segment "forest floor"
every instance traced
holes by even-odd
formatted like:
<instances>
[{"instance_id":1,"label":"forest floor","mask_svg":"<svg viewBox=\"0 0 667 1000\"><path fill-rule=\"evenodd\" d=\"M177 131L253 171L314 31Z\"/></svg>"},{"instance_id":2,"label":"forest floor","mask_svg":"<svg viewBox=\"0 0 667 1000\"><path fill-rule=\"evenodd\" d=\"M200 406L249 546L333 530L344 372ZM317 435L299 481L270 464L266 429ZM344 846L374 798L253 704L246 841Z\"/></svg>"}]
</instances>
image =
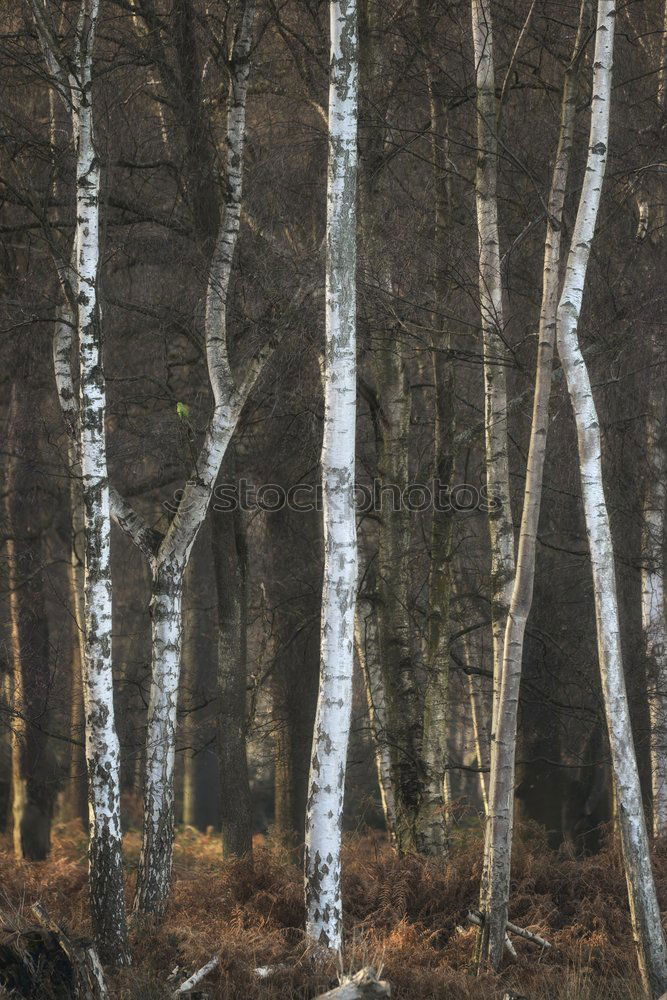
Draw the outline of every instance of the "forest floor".
<instances>
[{"instance_id":1,"label":"forest floor","mask_svg":"<svg viewBox=\"0 0 667 1000\"><path fill-rule=\"evenodd\" d=\"M475 931L466 921L467 910L476 907L480 874L481 833L460 828L447 862L397 857L376 833L348 836L345 846L343 887L346 925L346 971L380 964L397 1000L496 1000L509 990L533 1000L639 1000L641 993L628 914L626 887L618 853L613 843L597 855L577 860L549 850L539 832L527 827L518 831L514 862L510 920L547 938L555 947L546 951L515 937L516 959L508 958L501 975L477 978L471 973ZM330 977L312 972L302 930L303 914L301 873L270 840L257 839L253 861L222 861L218 838L186 830L179 833L175 853L174 888L164 924L132 927L133 967L112 979L114 1000L163 1000L175 989L166 979L178 965L179 981L217 954L220 958L220 970L208 977L199 996L231 1000L277 1000L312 997L335 984ZM20 918L38 898L74 935L88 934L85 839L75 823L56 827L51 860L44 863L17 863L6 840L0 841L0 912ZM139 844L137 832L126 835L128 899L133 891ZM661 904L667 906L667 847L658 847L654 860ZM271 978L259 979L256 968L278 966Z\"/></svg>"}]
</instances>

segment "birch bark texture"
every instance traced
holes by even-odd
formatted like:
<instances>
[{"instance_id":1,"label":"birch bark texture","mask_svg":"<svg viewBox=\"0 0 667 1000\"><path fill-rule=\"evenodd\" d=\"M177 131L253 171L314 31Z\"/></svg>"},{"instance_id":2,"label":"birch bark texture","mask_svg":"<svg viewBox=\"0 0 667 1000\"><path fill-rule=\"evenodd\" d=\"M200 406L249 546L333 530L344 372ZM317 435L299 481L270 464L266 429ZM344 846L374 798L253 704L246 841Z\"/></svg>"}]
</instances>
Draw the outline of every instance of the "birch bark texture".
<instances>
[{"instance_id":1,"label":"birch bark texture","mask_svg":"<svg viewBox=\"0 0 667 1000\"><path fill-rule=\"evenodd\" d=\"M498 159L498 114L495 86L491 0L472 0L472 28L476 74L477 102L477 135L476 202L479 254L479 287L484 359L486 472L489 494L496 502L488 513L491 550L491 588L494 658L494 688L492 722L492 737L495 730L502 669L503 637L511 599L515 567L514 538L509 485L507 390L506 385L503 297L498 220L497 185Z\"/></svg>"},{"instance_id":2,"label":"birch bark texture","mask_svg":"<svg viewBox=\"0 0 667 1000\"><path fill-rule=\"evenodd\" d=\"M79 396L77 408L71 380L58 366L66 366L66 353L56 350L56 381L65 418L77 414L78 448L84 516L84 662L83 685L89 809L89 856L92 923L101 958L112 964L123 965L129 962L123 878L120 814L120 753L114 717L112 657L112 590L110 566L110 496L107 469L105 424L106 392L101 352L100 319L97 292L100 263L99 230L100 164L95 148L92 77L93 51L100 5L99 0L82 0L78 15L73 62L64 58L45 2L33 0L32 10L52 82L70 110L76 150L76 222L72 267L55 262L69 299L76 304L79 366Z\"/></svg>"},{"instance_id":3,"label":"birch bark texture","mask_svg":"<svg viewBox=\"0 0 667 1000\"><path fill-rule=\"evenodd\" d=\"M325 415L321 461L322 471L324 538L324 570L321 617L320 680L309 781L304 863L307 936L325 949L342 951L341 839L345 777L352 697L355 604L357 580L357 548L354 497L356 408L356 225L358 48L356 0L330 0L330 54L326 258L326 320L324 386Z\"/></svg>"},{"instance_id":4,"label":"birch bark texture","mask_svg":"<svg viewBox=\"0 0 667 1000\"><path fill-rule=\"evenodd\" d=\"M659 996L667 989L667 952L653 876L623 670L613 545L602 475L600 428L590 380L577 335L587 269L599 208L608 150L614 36L616 5L612 0L599 0L598 5L588 157L557 315L557 343L576 422L583 504L592 568L599 663L611 753L612 772L633 932L643 984L648 995Z\"/></svg>"},{"instance_id":5,"label":"birch bark texture","mask_svg":"<svg viewBox=\"0 0 667 1000\"><path fill-rule=\"evenodd\" d=\"M534 399L516 569L505 630L500 691L497 704L495 732L492 739L485 868L480 904L484 919L480 928L479 965L500 968L504 950L510 888L517 719L525 630L532 603L538 530L549 419L549 407L559 285L563 210L573 141L576 111L577 69L580 64L590 4L582 0L577 34L572 58L565 74L561 107L559 138L548 203Z\"/></svg>"},{"instance_id":6,"label":"birch bark texture","mask_svg":"<svg viewBox=\"0 0 667 1000\"><path fill-rule=\"evenodd\" d=\"M136 529L136 515L124 520L123 525L148 556L152 567L152 675L148 712L143 835L134 911L162 915L171 885L174 830L174 761L178 691L181 661L181 612L184 572L195 540L208 511L220 466L237 424L243 406L273 345L269 344L251 363L244 381L238 386L232 371L227 348L227 304L231 272L240 225L246 108L255 0L246 0L242 7L231 59L231 78L226 131L226 170L227 192L209 270L205 316L206 357L214 407L192 477L186 485L165 537L156 543L144 543L145 531Z\"/></svg>"}]
</instances>

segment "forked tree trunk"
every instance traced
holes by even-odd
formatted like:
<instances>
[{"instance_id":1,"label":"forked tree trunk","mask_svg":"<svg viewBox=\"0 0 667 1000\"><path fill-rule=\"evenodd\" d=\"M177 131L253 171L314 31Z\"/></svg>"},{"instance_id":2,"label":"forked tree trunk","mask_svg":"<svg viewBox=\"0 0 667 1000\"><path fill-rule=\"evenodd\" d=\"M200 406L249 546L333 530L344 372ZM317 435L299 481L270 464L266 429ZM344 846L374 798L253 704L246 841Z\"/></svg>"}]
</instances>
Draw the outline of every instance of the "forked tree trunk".
<instances>
[{"instance_id":1,"label":"forked tree trunk","mask_svg":"<svg viewBox=\"0 0 667 1000\"><path fill-rule=\"evenodd\" d=\"M578 340L578 327L586 274L599 207L607 157L616 5L612 0L599 0L595 52L589 153L558 312L557 342L575 417L579 454L582 495L591 558L601 679L610 744L613 780L618 806L618 819L634 936L642 979L647 993L659 997L667 988L667 952L653 876L623 670L613 545L603 486L599 421L588 373Z\"/></svg>"},{"instance_id":2,"label":"forked tree trunk","mask_svg":"<svg viewBox=\"0 0 667 1000\"><path fill-rule=\"evenodd\" d=\"M549 199L543 270L543 285L538 337L535 390L516 571L505 632L500 692L496 709L495 732L492 738L488 818L486 837L486 863L480 903L484 918L480 931L478 959L481 968L488 964L497 970L503 958L509 901L512 843L517 719L525 630L532 603L536 548L549 417L549 406L559 284L563 209L573 141L577 90L577 71L586 29L587 3L583 1L572 60L565 74L562 102L559 140Z\"/></svg>"},{"instance_id":3,"label":"forked tree trunk","mask_svg":"<svg viewBox=\"0 0 667 1000\"><path fill-rule=\"evenodd\" d=\"M226 168L227 194L210 266L206 300L205 329L207 364L215 406L196 465L196 474L188 482L163 541L145 543L145 529L134 530L137 519L133 512L118 520L150 557L153 577L151 607L153 635L152 678L148 712L146 772L142 848L133 910L162 915L171 884L174 830L173 823L173 796L175 728L181 653L181 608L183 577L194 541L206 516L218 473L244 403L273 344L252 361L243 384L238 388L231 369L227 348L227 304L231 272L240 224L245 123L254 0L244 0L231 59L232 75L227 118Z\"/></svg>"},{"instance_id":4,"label":"forked tree trunk","mask_svg":"<svg viewBox=\"0 0 667 1000\"><path fill-rule=\"evenodd\" d=\"M325 404L322 467L325 554L321 620L320 683L310 771L304 862L307 936L325 948L340 952L342 944L341 830L352 695L357 559L354 495L356 404L356 223L358 53L356 0L330 0L329 150L328 155L325 369L324 374Z\"/></svg>"}]
</instances>

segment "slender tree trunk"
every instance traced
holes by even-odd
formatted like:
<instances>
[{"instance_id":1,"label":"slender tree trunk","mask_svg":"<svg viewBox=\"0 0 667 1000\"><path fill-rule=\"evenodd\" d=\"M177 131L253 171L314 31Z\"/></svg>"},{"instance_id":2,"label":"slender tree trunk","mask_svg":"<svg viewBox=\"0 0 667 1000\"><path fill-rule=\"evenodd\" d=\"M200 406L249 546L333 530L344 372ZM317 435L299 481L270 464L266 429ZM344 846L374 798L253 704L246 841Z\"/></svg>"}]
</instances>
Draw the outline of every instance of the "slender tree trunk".
<instances>
[{"instance_id":1,"label":"slender tree trunk","mask_svg":"<svg viewBox=\"0 0 667 1000\"><path fill-rule=\"evenodd\" d=\"M181 727L182 738L184 746L182 764L182 822L184 826L197 827L199 810L198 754L197 749L198 736L194 710L199 684L199 633L201 629L201 613L194 603L198 600L197 588L201 583L201 574L197 559L194 554L189 561L184 580L182 655L182 699L184 694L186 703L182 708L185 713Z\"/></svg>"},{"instance_id":2,"label":"slender tree trunk","mask_svg":"<svg viewBox=\"0 0 667 1000\"><path fill-rule=\"evenodd\" d=\"M386 706L386 742L389 752L395 809L395 844L405 854L419 850L417 826L426 773L422 756L423 694L417 678L409 610L409 584L410 516L401 500L402 491L408 486L411 403L402 336L398 324L390 318L381 338L373 343L372 358L378 399L373 402L377 432L377 469L381 499L376 582L378 636ZM361 71L363 80L360 94L367 99L362 103L361 244L369 281L377 281L380 293L390 302L394 292L390 263L384 259L383 226L384 207L380 191L385 143L385 128L380 96L386 72L380 35L383 6L376 0L365 0L359 6Z\"/></svg>"},{"instance_id":3,"label":"slender tree trunk","mask_svg":"<svg viewBox=\"0 0 667 1000\"><path fill-rule=\"evenodd\" d=\"M371 739L375 758L378 783L389 843L396 844L396 809L393 790L391 760L387 742L387 709L381 663L376 611L372 601L364 601L360 595L357 599L357 609L355 617L355 642L358 660L364 677L368 704Z\"/></svg>"},{"instance_id":4,"label":"slender tree trunk","mask_svg":"<svg viewBox=\"0 0 667 1000\"><path fill-rule=\"evenodd\" d=\"M85 722L83 692L83 666L85 654L85 642L83 596L84 578L82 554L80 550L84 540L84 515L80 485L80 469L74 439L68 438L68 460L70 475L69 491L70 495L71 524L70 559L68 570L71 604L72 639L71 644L72 657L71 668L70 725L71 737L82 742L72 744L70 749L66 815L69 819L79 818L86 827L88 814L87 779L85 749Z\"/></svg>"},{"instance_id":5,"label":"slender tree trunk","mask_svg":"<svg viewBox=\"0 0 667 1000\"><path fill-rule=\"evenodd\" d=\"M618 819L634 936L642 978L647 993L659 997L667 988L667 953L653 877L623 671L613 546L602 478L600 427L588 373L578 340L578 330L586 273L599 206L607 156L616 4L612 0L599 0L595 53L589 153L558 312L557 342L576 421L583 502L592 566L600 670L611 752L613 781L618 804Z\"/></svg>"},{"instance_id":6,"label":"slender tree trunk","mask_svg":"<svg viewBox=\"0 0 667 1000\"><path fill-rule=\"evenodd\" d=\"M354 497L356 402L356 219L358 45L355 0L330 0L330 29L329 138L327 214L325 405L322 469L325 556L321 624L320 686L313 743L306 824L305 863L306 934L320 945L340 953L342 943L341 861L340 856L344 790L352 695L357 558Z\"/></svg>"},{"instance_id":7,"label":"slender tree trunk","mask_svg":"<svg viewBox=\"0 0 667 1000\"><path fill-rule=\"evenodd\" d=\"M106 455L105 424L106 393L100 351L100 333L97 287L99 267L99 213L100 165L94 148L91 83L92 45L98 10L98 0L85 0L79 29L80 45L86 49L80 68L80 89L73 87L74 107L74 129L77 145L77 198L76 267L80 371L79 450L82 478L85 547L84 568L85 666L83 682L86 719L86 756L89 787L91 903L94 929L103 960L121 965L129 961L123 880L120 814L120 753L114 719L112 653L112 590L110 566L110 507Z\"/></svg>"},{"instance_id":8,"label":"slender tree trunk","mask_svg":"<svg viewBox=\"0 0 667 1000\"><path fill-rule=\"evenodd\" d=\"M422 751L423 719L423 697L416 670L409 605L409 588L410 516L401 497L409 481L409 441L411 402L405 366L397 332L387 331L387 339L375 350L374 361L381 402L381 422L377 464L381 495L381 505L377 568L379 642L386 701L387 739L391 760L396 818L396 843L402 854L421 850L418 821L426 777Z\"/></svg>"},{"instance_id":9,"label":"slender tree trunk","mask_svg":"<svg viewBox=\"0 0 667 1000\"><path fill-rule=\"evenodd\" d=\"M46 6L36 0L31 7L52 81L70 106L76 150L76 224L72 262L70 268L54 254L58 273L72 303L76 303L79 367L79 398L77 407L67 349L56 343L54 356L56 384L69 432L76 434L84 516L84 575L83 602L85 629L83 692L86 723L86 759L88 779L90 892L93 928L101 957L110 964L125 965L129 960L123 878L120 815L120 755L114 715L112 656L112 590L110 568L110 495L107 471L105 423L106 393L100 341L100 321L97 294L100 263L99 234L100 163L94 146L92 68L99 0L81 0L73 60L64 56Z\"/></svg>"},{"instance_id":10,"label":"slender tree trunk","mask_svg":"<svg viewBox=\"0 0 667 1000\"><path fill-rule=\"evenodd\" d=\"M429 601L427 626L426 677L423 726L423 754L426 776L417 824L419 846L422 853L439 856L447 850L447 819L450 800L448 774L449 699L450 655L450 607L452 588L452 554L453 524L451 514L443 504L436 504L432 515L429 575ZM451 325L442 322L441 315L452 293L447 273L449 214L448 114L442 94L442 81L437 79L435 54L429 51L426 70L430 109L430 131L435 199L434 238L433 244L435 307L432 316L433 338L431 358L435 390L434 449L435 486L443 497L453 484L455 418L454 403L454 364L450 354L452 344Z\"/></svg>"},{"instance_id":11,"label":"slender tree trunk","mask_svg":"<svg viewBox=\"0 0 667 1000\"><path fill-rule=\"evenodd\" d=\"M491 548L491 588L494 654L494 691L492 721L492 738L496 728L496 718L501 682L504 632L511 599L515 567L514 552L514 531L510 506L506 379L502 281L498 224L497 185L497 113L490 0L472 0L472 26L476 72L477 100L477 145L476 196L479 254L479 287L484 353L486 473L489 494L497 502L489 512L489 525Z\"/></svg>"},{"instance_id":12,"label":"slender tree trunk","mask_svg":"<svg viewBox=\"0 0 667 1000\"><path fill-rule=\"evenodd\" d=\"M652 375L649 391L646 423L647 457L649 470L643 507L642 548L642 621L648 666L648 692L651 728L651 759L653 832L655 837L663 837L667 832L667 625L665 613L664 561L666 484L667 478L667 407L663 380ZM652 343L652 356L658 359L657 343Z\"/></svg>"},{"instance_id":13,"label":"slender tree trunk","mask_svg":"<svg viewBox=\"0 0 667 1000\"><path fill-rule=\"evenodd\" d=\"M218 744L220 757L222 844L224 856L243 856L252 854L252 808L247 759L247 633L247 552L242 511L237 510L229 513L215 512L213 516L213 542L217 590L219 637L218 642Z\"/></svg>"},{"instance_id":14,"label":"slender tree trunk","mask_svg":"<svg viewBox=\"0 0 667 1000\"><path fill-rule=\"evenodd\" d=\"M50 852L51 825L56 788L56 772L47 737L50 682L48 630L43 591L43 564L35 472L38 450L35 417L37 398L31 391L29 372L28 378L14 381L11 394L8 440L10 457L5 498L13 690L11 723L12 733L12 802L14 851L17 857L37 861L44 860Z\"/></svg>"},{"instance_id":15,"label":"slender tree trunk","mask_svg":"<svg viewBox=\"0 0 667 1000\"><path fill-rule=\"evenodd\" d=\"M474 675L472 670L476 662L470 634L465 634L464 639L464 652L466 667L471 671L467 676L467 681L471 724L476 761L478 769L480 794L485 816L488 816L489 807L487 781L485 771L488 752L488 735L483 702L480 704L482 693L478 693Z\"/></svg>"},{"instance_id":16,"label":"slender tree trunk","mask_svg":"<svg viewBox=\"0 0 667 1000\"><path fill-rule=\"evenodd\" d=\"M579 64L587 19L586 2L582 6L573 56L564 79L559 140L549 199L543 271L543 285L539 327L534 401L516 571L505 632L500 695L496 710L496 727L491 746L491 763L487 837L487 866L480 905L484 918L480 931L479 962L482 967L488 964L497 969L503 958L510 887L517 718L525 630L532 603L536 548L549 417L549 405L560 270L560 254L563 210L574 132L577 86L576 68Z\"/></svg>"}]
</instances>

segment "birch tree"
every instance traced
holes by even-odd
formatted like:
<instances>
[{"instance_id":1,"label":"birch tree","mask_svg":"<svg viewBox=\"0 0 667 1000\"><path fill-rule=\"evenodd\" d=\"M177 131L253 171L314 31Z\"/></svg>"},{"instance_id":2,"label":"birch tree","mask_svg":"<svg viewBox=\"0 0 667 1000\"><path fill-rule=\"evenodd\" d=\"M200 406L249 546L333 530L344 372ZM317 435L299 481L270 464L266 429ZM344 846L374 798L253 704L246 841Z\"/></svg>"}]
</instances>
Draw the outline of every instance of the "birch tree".
<instances>
[{"instance_id":1,"label":"birch tree","mask_svg":"<svg viewBox=\"0 0 667 1000\"><path fill-rule=\"evenodd\" d=\"M667 988L667 952L653 876L623 670L614 553L602 474L600 426L587 368L577 336L587 269L598 213L607 158L616 6L613 0L599 0L598 5L588 159L557 314L557 343L576 423L583 505L592 566L599 665L611 753L613 784L634 936L643 984L648 994L659 997Z\"/></svg>"},{"instance_id":2,"label":"birch tree","mask_svg":"<svg viewBox=\"0 0 667 1000\"><path fill-rule=\"evenodd\" d=\"M498 222L497 181L498 164L497 109L490 0L472 0L472 28L476 74L477 106L477 140L476 201L479 253L479 288L484 358L486 474L489 493L497 502L488 515L491 549L491 590L494 656L494 689L492 723L492 739L495 731L502 670L503 639L511 598L515 567L514 532L510 502L507 421L507 391L506 387L503 297Z\"/></svg>"},{"instance_id":3,"label":"birch tree","mask_svg":"<svg viewBox=\"0 0 667 1000\"><path fill-rule=\"evenodd\" d=\"M75 317L79 362L79 394L77 407L69 365L70 343L65 324L57 324L62 340L55 348L56 378L60 400L70 429L76 429L84 518L84 608L85 638L83 683L86 730L86 757L88 777L90 889L93 926L101 955L106 961L121 965L129 961L123 880L120 814L120 755L114 716L111 625L112 591L110 568L110 495L107 471L105 420L106 396L101 350L100 319L97 291L100 262L99 235L100 162L95 148L92 75L93 50L99 13L99 0L82 0L76 28L74 59L69 61L63 54L45 2L33 0L32 10L51 80L70 111L76 151L76 222L72 266L56 259L59 276Z\"/></svg>"},{"instance_id":4,"label":"birch tree","mask_svg":"<svg viewBox=\"0 0 667 1000\"><path fill-rule=\"evenodd\" d=\"M642 621L647 658L648 690L651 736L652 815L654 836L661 837L667 834L667 624L665 614L664 560L665 524L665 506L667 498L667 403L663 381L651 371L646 420L646 437L648 477L643 503L641 586ZM654 338L652 345L652 357L658 359L659 352Z\"/></svg>"},{"instance_id":5,"label":"birch tree","mask_svg":"<svg viewBox=\"0 0 667 1000\"><path fill-rule=\"evenodd\" d=\"M517 719L525 630L532 603L536 549L549 418L549 406L559 284L563 211L574 133L578 79L577 69L581 61L589 4L582 0L573 56L565 74L562 99L559 138L548 204L534 399L516 570L505 630L500 691L496 710L495 733L492 739L485 872L480 905L485 918L480 929L479 963L498 968L503 957L510 886Z\"/></svg>"},{"instance_id":6,"label":"birch tree","mask_svg":"<svg viewBox=\"0 0 667 1000\"><path fill-rule=\"evenodd\" d=\"M306 934L320 946L340 953L342 945L341 846L344 789L352 696L357 557L354 497L356 404L356 238L357 124L358 50L356 0L330 0L330 51L326 266L325 414L321 461L323 495L325 556L321 618L320 681L309 782L304 865L305 873Z\"/></svg>"},{"instance_id":7,"label":"birch tree","mask_svg":"<svg viewBox=\"0 0 667 1000\"><path fill-rule=\"evenodd\" d=\"M225 170L228 194L223 208L209 270L205 314L205 335L207 366L213 397L213 410L192 478L187 482L170 524L163 538L154 538L135 513L119 508L119 522L149 558L152 577L151 606L152 640L151 686L148 711L143 835L134 911L162 914L171 883L174 825L174 763L177 701L181 659L181 611L184 573L194 541L205 518L222 460L233 434L243 406L273 345L269 343L251 362L245 377L238 385L231 368L227 343L227 307L230 279L240 223L246 106L255 0L248 0L243 4L231 58L231 80L227 114Z\"/></svg>"},{"instance_id":8,"label":"birch tree","mask_svg":"<svg viewBox=\"0 0 667 1000\"><path fill-rule=\"evenodd\" d=\"M654 837L667 835L667 608L665 604L664 563L665 523L667 496L667 403L661 376L664 359L659 337L655 333L650 340L650 367L645 430L648 475L643 500L641 568L641 593L642 623L647 663L647 687L651 733L652 819ZM659 179L649 173L637 198L639 221L637 239L645 243L644 252L652 259L655 252L658 269L664 261L664 201L659 196ZM663 118L667 104L665 81L667 72L667 2L663 11L663 26L657 51L659 66L656 98L659 118Z\"/></svg>"}]
</instances>

